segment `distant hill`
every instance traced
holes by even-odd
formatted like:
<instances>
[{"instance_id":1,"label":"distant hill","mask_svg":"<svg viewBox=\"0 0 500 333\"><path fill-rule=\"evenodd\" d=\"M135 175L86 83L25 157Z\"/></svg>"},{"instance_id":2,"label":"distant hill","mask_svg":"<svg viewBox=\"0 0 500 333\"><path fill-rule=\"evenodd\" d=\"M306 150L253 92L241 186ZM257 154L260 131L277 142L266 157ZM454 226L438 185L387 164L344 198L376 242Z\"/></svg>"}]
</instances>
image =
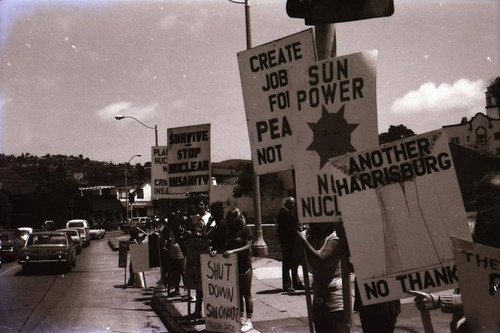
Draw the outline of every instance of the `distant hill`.
<instances>
[{"instance_id":1,"label":"distant hill","mask_svg":"<svg viewBox=\"0 0 500 333\"><path fill-rule=\"evenodd\" d=\"M251 160L241 159L230 159L225 161L217 162L212 162L212 168L229 169L239 170L240 169L245 165L251 163Z\"/></svg>"}]
</instances>

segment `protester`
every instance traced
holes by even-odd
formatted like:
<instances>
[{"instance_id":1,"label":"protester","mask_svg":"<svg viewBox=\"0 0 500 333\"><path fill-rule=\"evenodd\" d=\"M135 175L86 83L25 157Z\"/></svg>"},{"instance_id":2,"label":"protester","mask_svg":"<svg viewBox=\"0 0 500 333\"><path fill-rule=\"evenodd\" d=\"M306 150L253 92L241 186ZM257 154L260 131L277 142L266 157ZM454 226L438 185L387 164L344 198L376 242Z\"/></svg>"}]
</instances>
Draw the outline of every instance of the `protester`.
<instances>
[{"instance_id":1,"label":"protester","mask_svg":"<svg viewBox=\"0 0 500 333\"><path fill-rule=\"evenodd\" d=\"M361 298L356 282L355 283L355 297L354 310L359 313L363 333L390 333L394 332L397 319L401 311L401 304L400 300L397 300L368 305L362 305Z\"/></svg>"},{"instance_id":2,"label":"protester","mask_svg":"<svg viewBox=\"0 0 500 333\"><path fill-rule=\"evenodd\" d=\"M330 333L342 332L346 332L348 325L344 314L342 290L342 280L340 268L340 261L342 256L347 256L346 244L342 244L337 234L333 223L316 223L310 225L308 237L304 232L295 231L298 238L304 246L307 256L308 264L311 268L313 279L313 320L316 332L321 333L326 332Z\"/></svg>"},{"instance_id":3,"label":"protester","mask_svg":"<svg viewBox=\"0 0 500 333\"><path fill-rule=\"evenodd\" d=\"M191 238L198 238L205 239L206 235L210 228L208 227L211 215L207 208L207 202L206 198L202 197L198 197L195 201L195 205L192 207L193 211L193 215L189 216L188 218L191 223L190 231L188 233ZM196 289L195 309L193 313L189 315L190 319L197 319L202 317L202 309L203 293L202 289Z\"/></svg>"},{"instance_id":4,"label":"protester","mask_svg":"<svg viewBox=\"0 0 500 333\"><path fill-rule=\"evenodd\" d=\"M231 254L236 253L237 257L239 278L239 282L241 321L242 325L241 332L247 332L253 329L252 319L253 315L253 300L251 291L251 287L253 274L251 256L251 249L253 237L251 229L246 224L245 219L241 211L237 208L230 209L226 216L225 225L221 225L216 231L221 235L225 235L225 237L216 238L224 240L215 244L216 248L210 253L212 256L216 253L223 253L223 257L227 257Z\"/></svg>"},{"instance_id":5,"label":"protester","mask_svg":"<svg viewBox=\"0 0 500 333\"><path fill-rule=\"evenodd\" d=\"M195 202L194 213L191 217L191 221L193 225L193 232L199 235L203 236L209 231L210 225L210 219L211 215L207 208L207 200L203 197L199 197Z\"/></svg>"},{"instance_id":6,"label":"protester","mask_svg":"<svg viewBox=\"0 0 500 333\"><path fill-rule=\"evenodd\" d=\"M296 241L296 232L298 229L299 224L296 212L295 200L293 197L289 197L284 200L277 218L277 232L282 254L282 283L283 291L304 290L304 286L300 280L298 273L298 263L294 255L294 250Z\"/></svg>"},{"instance_id":7,"label":"protester","mask_svg":"<svg viewBox=\"0 0 500 333\"><path fill-rule=\"evenodd\" d=\"M183 240L184 229L181 227L182 223L182 217L175 213L170 215L169 222L170 236L168 244L169 254L168 276L169 284L168 296L180 296L180 287L181 276L183 281L185 281L184 276L186 262L185 257L186 251ZM169 289L173 287L173 291Z\"/></svg>"},{"instance_id":8,"label":"protester","mask_svg":"<svg viewBox=\"0 0 500 333\"><path fill-rule=\"evenodd\" d=\"M496 248L500 248L500 172L494 172L486 175L477 185L475 195L476 199L477 213L473 234L473 242ZM414 299L416 307L420 310L431 310L439 308L445 313L452 313L453 317L450 326L450 332L473 332L479 328L471 328L468 324L464 315L461 297L458 289L452 294L439 295L416 291L410 291L417 296Z\"/></svg>"},{"instance_id":9,"label":"protester","mask_svg":"<svg viewBox=\"0 0 500 333\"><path fill-rule=\"evenodd\" d=\"M216 224L209 231L206 236L211 240L211 250L215 251L224 249L226 245L226 241L227 225L224 219L224 203L220 201L217 201L210 204L210 210L211 216L209 221L209 225Z\"/></svg>"},{"instance_id":10,"label":"protester","mask_svg":"<svg viewBox=\"0 0 500 333\"><path fill-rule=\"evenodd\" d=\"M160 233L160 250L161 270L160 275L161 273L161 280L162 286L168 288L168 276L169 254L168 243L170 239L170 232L168 224L168 217L163 216L159 219L162 223L162 227Z\"/></svg>"}]
</instances>

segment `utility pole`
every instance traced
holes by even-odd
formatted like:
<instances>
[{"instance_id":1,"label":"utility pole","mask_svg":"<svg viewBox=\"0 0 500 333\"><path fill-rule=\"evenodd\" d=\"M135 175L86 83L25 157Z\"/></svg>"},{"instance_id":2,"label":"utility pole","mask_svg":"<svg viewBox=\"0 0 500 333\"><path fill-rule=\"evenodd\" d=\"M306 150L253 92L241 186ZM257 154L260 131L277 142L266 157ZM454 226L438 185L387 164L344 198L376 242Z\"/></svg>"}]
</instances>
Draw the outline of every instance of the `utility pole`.
<instances>
[{"instance_id":1,"label":"utility pole","mask_svg":"<svg viewBox=\"0 0 500 333\"><path fill-rule=\"evenodd\" d=\"M259 176L254 174L254 187L253 185L254 198L255 229L256 237L252 247L253 252L255 256L262 257L268 255L268 248L263 238L262 225L261 197L260 194L260 183ZM231 2L245 5L245 16L246 36L246 40L247 50L252 48L251 35L250 5L250 1L246 0L242 1L228 0ZM254 157L252 155L252 160Z\"/></svg>"}]
</instances>

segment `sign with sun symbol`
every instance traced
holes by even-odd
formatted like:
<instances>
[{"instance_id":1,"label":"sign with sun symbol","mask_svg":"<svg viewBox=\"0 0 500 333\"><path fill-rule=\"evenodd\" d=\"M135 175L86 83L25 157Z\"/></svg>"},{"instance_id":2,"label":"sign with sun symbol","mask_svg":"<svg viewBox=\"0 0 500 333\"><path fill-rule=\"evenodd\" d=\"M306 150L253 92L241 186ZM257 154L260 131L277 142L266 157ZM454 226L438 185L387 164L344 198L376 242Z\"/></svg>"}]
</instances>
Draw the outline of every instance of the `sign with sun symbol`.
<instances>
[{"instance_id":1,"label":"sign with sun symbol","mask_svg":"<svg viewBox=\"0 0 500 333\"><path fill-rule=\"evenodd\" d=\"M369 51L318 61L301 68L296 66L289 70L290 76L302 80L290 82L291 94L296 100L297 110L288 119L294 139L294 152L292 157L295 176L297 206L300 223L335 222L341 218L341 209L336 193L335 181L328 163L330 159L378 145L378 127L376 93L376 67L377 51Z\"/></svg>"},{"instance_id":2,"label":"sign with sun symbol","mask_svg":"<svg viewBox=\"0 0 500 333\"><path fill-rule=\"evenodd\" d=\"M351 143L351 134L358 126L358 124L348 124L344 117L344 113L345 105L343 105L337 113L329 113L323 105L322 110L322 117L315 123L308 123L308 124L313 132L313 141L307 150L312 150L317 152L321 159L320 162L320 170L330 158L339 156L349 152L353 152L356 150Z\"/></svg>"}]
</instances>

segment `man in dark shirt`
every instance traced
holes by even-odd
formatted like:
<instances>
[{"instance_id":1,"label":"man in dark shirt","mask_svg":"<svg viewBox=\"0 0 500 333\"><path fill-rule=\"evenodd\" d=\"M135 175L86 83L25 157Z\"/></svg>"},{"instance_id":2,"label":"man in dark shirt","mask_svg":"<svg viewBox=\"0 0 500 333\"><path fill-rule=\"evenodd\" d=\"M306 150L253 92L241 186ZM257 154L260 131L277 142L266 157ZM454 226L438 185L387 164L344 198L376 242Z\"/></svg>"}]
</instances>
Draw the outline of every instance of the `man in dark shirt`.
<instances>
[{"instance_id":1,"label":"man in dark shirt","mask_svg":"<svg viewBox=\"0 0 500 333\"><path fill-rule=\"evenodd\" d=\"M288 197L284 201L277 218L277 231L282 253L282 285L284 291L303 290L305 289L298 275L298 264L293 254L296 240L296 232L298 229L298 220L296 210L295 199L292 197ZM290 271L291 273L291 279L290 276Z\"/></svg>"}]
</instances>

